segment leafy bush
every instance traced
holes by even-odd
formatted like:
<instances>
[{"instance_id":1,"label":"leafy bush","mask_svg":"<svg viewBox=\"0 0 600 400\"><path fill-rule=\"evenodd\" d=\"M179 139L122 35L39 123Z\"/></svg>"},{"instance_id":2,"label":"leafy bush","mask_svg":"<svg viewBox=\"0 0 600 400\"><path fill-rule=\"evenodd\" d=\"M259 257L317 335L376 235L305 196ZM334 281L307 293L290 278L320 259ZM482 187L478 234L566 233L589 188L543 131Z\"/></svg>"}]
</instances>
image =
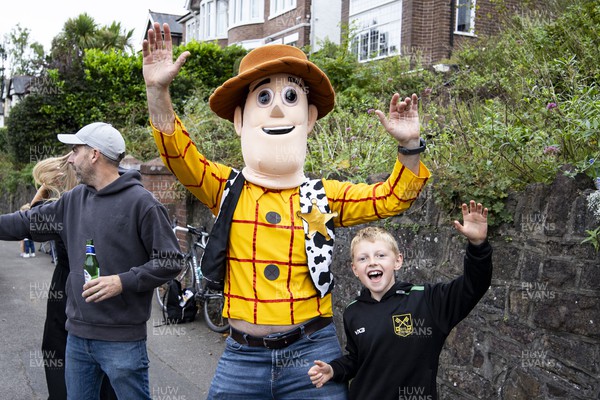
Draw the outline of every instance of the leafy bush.
<instances>
[{"instance_id":1,"label":"leafy bush","mask_svg":"<svg viewBox=\"0 0 600 400\"><path fill-rule=\"evenodd\" d=\"M499 36L481 39L476 45L466 46L455 54L451 62L459 66L459 71L449 79L450 84L434 88L432 101L424 105L426 129L430 136L430 164L434 174L437 201L447 209L455 208L460 202L472 197L490 205L499 222L509 220L510 216L504 212L503 200L510 190L518 190L533 182L547 182L554 178L562 164L576 165L576 172L586 172L593 177L596 164L589 161L600 159L600 132L598 128L600 116L600 99L598 90L599 66L587 54L598 54L599 6L591 1L581 0L564 7L561 14L512 17L512 24Z\"/></svg>"}]
</instances>

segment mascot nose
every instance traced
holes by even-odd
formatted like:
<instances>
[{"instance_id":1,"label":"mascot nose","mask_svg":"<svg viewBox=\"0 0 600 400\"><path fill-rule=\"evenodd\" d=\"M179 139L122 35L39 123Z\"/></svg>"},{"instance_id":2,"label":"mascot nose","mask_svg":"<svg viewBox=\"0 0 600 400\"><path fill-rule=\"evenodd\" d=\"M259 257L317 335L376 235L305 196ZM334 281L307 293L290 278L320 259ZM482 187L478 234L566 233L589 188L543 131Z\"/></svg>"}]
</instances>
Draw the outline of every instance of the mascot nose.
<instances>
[{"instance_id":1,"label":"mascot nose","mask_svg":"<svg viewBox=\"0 0 600 400\"><path fill-rule=\"evenodd\" d=\"M279 118L284 117L284 116L283 112L279 106L280 105L276 105L272 108L270 116L274 118Z\"/></svg>"}]
</instances>

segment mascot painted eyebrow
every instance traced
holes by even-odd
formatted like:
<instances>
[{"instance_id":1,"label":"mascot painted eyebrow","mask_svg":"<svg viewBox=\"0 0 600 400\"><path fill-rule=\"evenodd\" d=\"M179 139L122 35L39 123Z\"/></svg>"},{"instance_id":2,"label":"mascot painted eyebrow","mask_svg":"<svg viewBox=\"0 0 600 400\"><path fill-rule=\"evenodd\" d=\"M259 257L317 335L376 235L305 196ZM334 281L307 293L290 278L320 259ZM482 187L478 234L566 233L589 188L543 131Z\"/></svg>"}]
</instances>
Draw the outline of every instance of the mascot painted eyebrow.
<instances>
[{"instance_id":1,"label":"mascot painted eyebrow","mask_svg":"<svg viewBox=\"0 0 600 400\"><path fill-rule=\"evenodd\" d=\"M203 271L215 287L222 287L226 299L223 312L232 327L207 398L265 399L308 398L346 399L346 385L332 384L317 390L306 376L313 359L331 360L342 355L332 320L332 301L333 277L330 268L336 226L352 226L396 215L409 208L431 175L418 158L426 145L420 137L416 95L402 99L395 93L390 102L389 116L378 110L377 115L386 129L399 143L398 158L387 181L369 185L323 179L307 179L303 170L307 148L307 137L317 120L328 114L335 105L335 93L326 75L297 48L285 45L269 45L252 50L243 58L237 75L215 90L209 101L211 109L221 118L231 121L241 141L244 166L241 172L206 159L193 142L173 110L168 88L189 55L186 51L174 61L169 27L155 24L143 46L144 70L150 116L154 137L163 162L187 188L217 216L202 264Z\"/></svg>"}]
</instances>

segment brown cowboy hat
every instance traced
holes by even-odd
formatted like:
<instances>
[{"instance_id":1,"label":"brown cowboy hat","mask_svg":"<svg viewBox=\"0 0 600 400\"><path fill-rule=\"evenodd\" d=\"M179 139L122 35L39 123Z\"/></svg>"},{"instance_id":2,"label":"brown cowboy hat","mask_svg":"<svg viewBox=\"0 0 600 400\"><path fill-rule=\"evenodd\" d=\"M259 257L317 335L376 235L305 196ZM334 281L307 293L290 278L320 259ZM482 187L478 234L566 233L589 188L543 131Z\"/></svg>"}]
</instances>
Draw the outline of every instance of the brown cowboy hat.
<instances>
[{"instance_id":1,"label":"brown cowboy hat","mask_svg":"<svg viewBox=\"0 0 600 400\"><path fill-rule=\"evenodd\" d=\"M233 122L235 108L242 105L245 101L249 84L260 78L279 73L286 73L303 79L305 84L308 88L308 102L315 105L318 110L318 118L322 118L333 109L335 100L335 93L327 76L313 63L309 61L303 51L298 48L287 45L267 45L255 49L248 53L241 61L238 75L228 80L215 90L209 100L210 108L220 117Z\"/></svg>"}]
</instances>

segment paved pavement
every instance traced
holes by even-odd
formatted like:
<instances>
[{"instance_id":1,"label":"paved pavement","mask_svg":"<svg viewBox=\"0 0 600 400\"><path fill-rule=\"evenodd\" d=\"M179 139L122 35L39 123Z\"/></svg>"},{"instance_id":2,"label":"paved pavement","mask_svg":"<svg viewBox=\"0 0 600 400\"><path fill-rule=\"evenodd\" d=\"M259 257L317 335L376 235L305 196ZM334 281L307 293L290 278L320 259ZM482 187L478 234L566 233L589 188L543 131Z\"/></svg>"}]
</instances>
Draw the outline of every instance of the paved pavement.
<instances>
[{"instance_id":1,"label":"paved pavement","mask_svg":"<svg viewBox=\"0 0 600 400\"><path fill-rule=\"evenodd\" d=\"M0 400L19 400L48 399L41 350L41 344L50 279L53 271L53 266L48 255L38 252L35 258L19 258L19 242L0 242L0 372ZM209 331L200 314L196 321L187 324L158 326L162 321L161 313L154 301L151 318L148 322L148 348L150 363L150 389L153 400L189 400L205 398L219 357L224 349L225 336Z\"/></svg>"}]
</instances>

